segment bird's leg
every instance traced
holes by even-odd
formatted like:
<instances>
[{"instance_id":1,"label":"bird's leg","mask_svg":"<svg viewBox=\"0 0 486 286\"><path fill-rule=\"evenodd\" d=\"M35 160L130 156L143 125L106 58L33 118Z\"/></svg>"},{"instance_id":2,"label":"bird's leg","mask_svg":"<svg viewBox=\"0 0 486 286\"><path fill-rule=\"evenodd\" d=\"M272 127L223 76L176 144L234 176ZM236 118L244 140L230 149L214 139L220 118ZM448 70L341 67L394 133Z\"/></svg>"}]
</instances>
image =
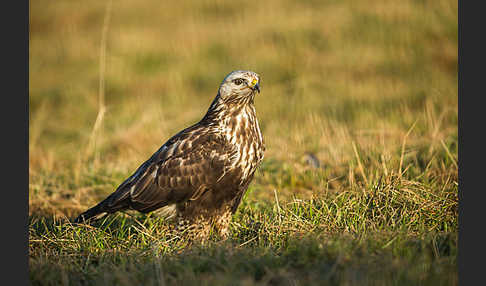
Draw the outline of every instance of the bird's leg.
<instances>
[{"instance_id":1,"label":"bird's leg","mask_svg":"<svg viewBox=\"0 0 486 286\"><path fill-rule=\"evenodd\" d=\"M229 225L231 221L232 215L231 209L227 208L223 213L215 217L215 219L213 225L219 236L223 239L227 239L229 236Z\"/></svg>"}]
</instances>

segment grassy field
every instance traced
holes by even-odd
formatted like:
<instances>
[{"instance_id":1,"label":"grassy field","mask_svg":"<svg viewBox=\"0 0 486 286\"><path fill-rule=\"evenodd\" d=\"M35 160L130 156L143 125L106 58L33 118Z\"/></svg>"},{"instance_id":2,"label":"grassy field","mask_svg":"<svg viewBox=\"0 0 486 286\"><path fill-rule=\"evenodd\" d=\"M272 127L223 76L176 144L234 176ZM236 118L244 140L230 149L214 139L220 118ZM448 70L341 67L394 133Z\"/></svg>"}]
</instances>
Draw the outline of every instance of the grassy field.
<instances>
[{"instance_id":1,"label":"grassy field","mask_svg":"<svg viewBox=\"0 0 486 286\"><path fill-rule=\"evenodd\" d=\"M292 1L118 1L86 1L55 0L30 2L29 108L29 274L33 285L457 285L458 196L457 1L322 0ZM225 75L235 69L250 69L262 75L262 90L255 103L267 149L263 163L233 219L230 238L224 242L215 237L204 245L188 245L183 234L171 232L169 223L152 214L120 213L90 226L70 224L71 219L109 194L174 133L202 118Z\"/></svg>"}]
</instances>

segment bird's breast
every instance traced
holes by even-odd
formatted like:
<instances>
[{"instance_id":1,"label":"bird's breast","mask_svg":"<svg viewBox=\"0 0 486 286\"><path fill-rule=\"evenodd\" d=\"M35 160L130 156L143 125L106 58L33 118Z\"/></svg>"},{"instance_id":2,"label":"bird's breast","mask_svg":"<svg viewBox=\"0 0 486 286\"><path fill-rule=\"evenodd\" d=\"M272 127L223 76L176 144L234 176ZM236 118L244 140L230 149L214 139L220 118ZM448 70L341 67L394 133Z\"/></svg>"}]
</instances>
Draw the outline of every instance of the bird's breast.
<instances>
[{"instance_id":1,"label":"bird's breast","mask_svg":"<svg viewBox=\"0 0 486 286\"><path fill-rule=\"evenodd\" d=\"M226 137L227 141L232 147L236 151L234 156L231 161L231 169L238 173L239 184L245 184L248 178L250 178L262 160L264 151L264 141L254 111L250 110L250 112L240 112L232 116L228 119L228 123L226 127Z\"/></svg>"}]
</instances>

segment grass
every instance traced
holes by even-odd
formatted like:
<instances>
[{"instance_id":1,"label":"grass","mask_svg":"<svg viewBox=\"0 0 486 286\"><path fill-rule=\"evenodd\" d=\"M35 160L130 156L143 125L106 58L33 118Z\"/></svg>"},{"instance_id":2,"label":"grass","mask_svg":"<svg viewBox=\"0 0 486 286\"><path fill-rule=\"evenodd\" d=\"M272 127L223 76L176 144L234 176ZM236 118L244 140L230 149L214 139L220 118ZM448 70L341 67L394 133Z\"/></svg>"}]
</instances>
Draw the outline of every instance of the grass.
<instances>
[{"instance_id":1,"label":"grass","mask_svg":"<svg viewBox=\"0 0 486 286\"><path fill-rule=\"evenodd\" d=\"M29 272L32 285L323 285L457 285L458 180L457 41L457 3L453 1L248 1L244 3L221 1L178 1L174 4L157 1L113 1L109 22L105 23L106 2L89 0L80 3L59 0L46 3L31 1L29 59ZM154 214L120 213L91 226L73 225L68 221L107 195L174 133L200 119L207 109L222 78L233 69L250 69L262 75L262 92L256 99L256 109L267 147L264 161L232 221L230 238L224 242L215 237L205 245L188 245L182 234L172 232L168 223ZM106 109L99 126L93 132L102 93ZM107 54L99 58L103 42ZM100 94L100 76L105 85Z\"/></svg>"}]
</instances>

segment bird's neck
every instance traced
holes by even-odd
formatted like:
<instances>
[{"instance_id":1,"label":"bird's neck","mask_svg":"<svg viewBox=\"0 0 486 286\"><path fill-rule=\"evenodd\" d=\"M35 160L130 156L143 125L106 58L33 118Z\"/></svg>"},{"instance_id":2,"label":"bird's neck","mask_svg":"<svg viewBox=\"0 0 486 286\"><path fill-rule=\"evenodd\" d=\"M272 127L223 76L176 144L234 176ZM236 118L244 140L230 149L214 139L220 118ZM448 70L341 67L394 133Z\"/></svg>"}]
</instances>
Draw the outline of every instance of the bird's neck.
<instances>
[{"instance_id":1,"label":"bird's neck","mask_svg":"<svg viewBox=\"0 0 486 286\"><path fill-rule=\"evenodd\" d=\"M230 101L229 100L225 101L218 94L210 106L206 114L201 121L207 121L205 122L221 125L226 125L230 127L233 125L231 121L242 119L256 120L256 114L254 104L254 100L253 96L242 98L235 99Z\"/></svg>"}]
</instances>

